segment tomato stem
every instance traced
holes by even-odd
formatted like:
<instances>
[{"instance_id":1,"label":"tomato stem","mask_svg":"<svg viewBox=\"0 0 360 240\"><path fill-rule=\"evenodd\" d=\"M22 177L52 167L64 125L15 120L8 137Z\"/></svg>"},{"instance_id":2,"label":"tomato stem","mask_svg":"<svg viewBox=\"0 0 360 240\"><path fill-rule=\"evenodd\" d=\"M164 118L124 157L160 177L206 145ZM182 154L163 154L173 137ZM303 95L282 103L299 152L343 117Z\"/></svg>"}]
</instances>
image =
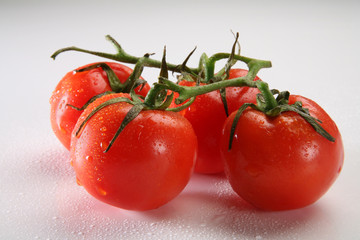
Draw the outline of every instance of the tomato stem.
<instances>
[{"instance_id":1,"label":"tomato stem","mask_svg":"<svg viewBox=\"0 0 360 240\"><path fill-rule=\"evenodd\" d=\"M244 86L251 87L256 87L256 82L248 79L247 77L242 77L231 79L225 81L221 81L205 85L197 86L181 86L165 78L159 77L161 83L154 86L161 86L165 88L179 93L179 97L175 100L176 104L180 104L190 98L207 93L224 88L229 87L233 87L237 86L240 87Z\"/></svg>"},{"instance_id":2,"label":"tomato stem","mask_svg":"<svg viewBox=\"0 0 360 240\"><path fill-rule=\"evenodd\" d=\"M136 64L139 60L141 58L133 56L125 52L119 43L113 38L109 35L108 36L107 34L106 39L112 43L117 51L117 53L116 54L112 54L95 51L88 50L80 48L73 46L60 49L51 55L51 57L55 60L57 56L61 53L69 51L74 51L81 52L101 57L117 61L124 63ZM149 58L147 58L147 59L143 61L143 65L149 67L160 68L162 63L159 61ZM178 65L168 63L168 69L175 72L179 72L180 71L178 67ZM194 72L198 72L198 69L189 69Z\"/></svg>"},{"instance_id":3,"label":"tomato stem","mask_svg":"<svg viewBox=\"0 0 360 240\"><path fill-rule=\"evenodd\" d=\"M181 86L163 77L159 76L159 83L155 84L154 88L163 88L179 93L179 97L175 101L176 104L180 104L189 99L197 96L203 94L208 93L212 91L219 90L228 87L243 87L243 86L255 88L260 81L253 81L260 69L264 68L271 67L271 62L267 61L245 58L249 66L249 70L246 76L232 79L228 79L224 81L219 81L208 84L203 85L191 86ZM232 54L223 54L222 57L226 56L229 58ZM206 61L206 55L203 55L203 61ZM234 59L242 56L233 55Z\"/></svg>"},{"instance_id":4,"label":"tomato stem","mask_svg":"<svg viewBox=\"0 0 360 240\"><path fill-rule=\"evenodd\" d=\"M69 51L74 51L81 52L105 58L125 63L135 64L141 59L126 53L119 43L113 38L107 34L106 39L112 43L117 51L117 54L112 54L95 51L88 50L80 48L73 46L60 49L50 56L55 60L57 56L61 53ZM205 69L205 81L210 80L214 75L215 63L220 60L229 58L231 55L231 53L217 53L211 56L210 58L204 53L201 57L197 68L187 68L186 71L191 73L198 74ZM247 64L249 68L255 61L257 65L262 66L261 68L267 68L271 67L271 62L269 61L255 59L242 56L234 54L232 59L241 61ZM143 66L157 68L161 68L162 62L149 57L143 60ZM175 72L182 72L183 69L179 67L179 65L167 63L168 70Z\"/></svg>"},{"instance_id":5,"label":"tomato stem","mask_svg":"<svg viewBox=\"0 0 360 240\"><path fill-rule=\"evenodd\" d=\"M266 82L258 81L256 83L257 88L260 90L261 94L260 96L259 94L257 100L258 106L263 112L267 112L277 107L278 105L278 104L273 94L269 88L268 84ZM260 98L261 95L261 100Z\"/></svg>"}]
</instances>

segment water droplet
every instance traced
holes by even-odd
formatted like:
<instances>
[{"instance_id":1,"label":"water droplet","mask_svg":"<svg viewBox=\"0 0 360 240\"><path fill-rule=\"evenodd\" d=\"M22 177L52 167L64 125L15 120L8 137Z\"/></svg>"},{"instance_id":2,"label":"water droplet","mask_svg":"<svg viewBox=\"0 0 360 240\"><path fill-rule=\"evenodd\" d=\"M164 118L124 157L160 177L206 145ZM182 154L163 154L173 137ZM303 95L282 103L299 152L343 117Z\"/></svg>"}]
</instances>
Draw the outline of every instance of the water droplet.
<instances>
[{"instance_id":1,"label":"water droplet","mask_svg":"<svg viewBox=\"0 0 360 240\"><path fill-rule=\"evenodd\" d=\"M97 190L100 195L105 196L107 195L107 193L103 188L99 187L97 187Z\"/></svg>"},{"instance_id":2,"label":"water droplet","mask_svg":"<svg viewBox=\"0 0 360 240\"><path fill-rule=\"evenodd\" d=\"M60 103L58 108L60 109L58 110L62 110L65 104L65 100L62 100Z\"/></svg>"},{"instance_id":3,"label":"water droplet","mask_svg":"<svg viewBox=\"0 0 360 240\"><path fill-rule=\"evenodd\" d=\"M107 128L104 126L100 128L100 131L104 132L107 131Z\"/></svg>"},{"instance_id":4,"label":"water droplet","mask_svg":"<svg viewBox=\"0 0 360 240\"><path fill-rule=\"evenodd\" d=\"M256 166L252 165L248 165L245 169L248 174L252 177L258 177L262 172L262 170Z\"/></svg>"},{"instance_id":5,"label":"water droplet","mask_svg":"<svg viewBox=\"0 0 360 240\"><path fill-rule=\"evenodd\" d=\"M76 182L79 186L83 186L82 185L79 179L78 178L77 176L76 178Z\"/></svg>"},{"instance_id":6,"label":"water droplet","mask_svg":"<svg viewBox=\"0 0 360 240\"><path fill-rule=\"evenodd\" d=\"M93 158L92 156L86 156L85 159L90 162L94 159Z\"/></svg>"},{"instance_id":7,"label":"water droplet","mask_svg":"<svg viewBox=\"0 0 360 240\"><path fill-rule=\"evenodd\" d=\"M106 150L109 145L108 143L102 142L100 144L101 149L104 151Z\"/></svg>"},{"instance_id":8,"label":"water droplet","mask_svg":"<svg viewBox=\"0 0 360 240\"><path fill-rule=\"evenodd\" d=\"M67 134L68 130L67 132L68 124L60 123L60 127L59 125L60 130L63 134Z\"/></svg>"}]
</instances>

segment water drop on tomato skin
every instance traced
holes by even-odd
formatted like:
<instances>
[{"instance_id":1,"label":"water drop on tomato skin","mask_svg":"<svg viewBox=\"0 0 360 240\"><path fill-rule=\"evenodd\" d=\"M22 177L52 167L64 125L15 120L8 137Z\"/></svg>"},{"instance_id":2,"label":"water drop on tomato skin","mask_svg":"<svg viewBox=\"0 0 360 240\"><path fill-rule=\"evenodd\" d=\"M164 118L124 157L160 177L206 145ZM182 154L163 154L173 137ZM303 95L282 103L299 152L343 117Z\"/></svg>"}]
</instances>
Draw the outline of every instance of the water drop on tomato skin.
<instances>
[{"instance_id":1,"label":"water drop on tomato skin","mask_svg":"<svg viewBox=\"0 0 360 240\"><path fill-rule=\"evenodd\" d=\"M99 187L97 187L97 190L100 195L105 196L107 195L107 193L103 188Z\"/></svg>"},{"instance_id":2,"label":"water drop on tomato skin","mask_svg":"<svg viewBox=\"0 0 360 240\"><path fill-rule=\"evenodd\" d=\"M259 176L262 172L263 171L259 168L255 166L250 165L245 168L245 169L248 174L252 177L254 177L254 178Z\"/></svg>"},{"instance_id":3,"label":"water drop on tomato skin","mask_svg":"<svg viewBox=\"0 0 360 240\"><path fill-rule=\"evenodd\" d=\"M100 144L101 149L104 151L106 150L109 145L108 143L102 142Z\"/></svg>"},{"instance_id":4,"label":"water drop on tomato skin","mask_svg":"<svg viewBox=\"0 0 360 240\"><path fill-rule=\"evenodd\" d=\"M64 127L64 124L60 123L59 130L60 128L60 130L63 134L67 134L68 130L67 131L68 126L66 123Z\"/></svg>"},{"instance_id":5,"label":"water drop on tomato skin","mask_svg":"<svg viewBox=\"0 0 360 240\"><path fill-rule=\"evenodd\" d=\"M85 157L86 161L92 162L93 158L92 156L87 156Z\"/></svg>"},{"instance_id":6,"label":"water drop on tomato skin","mask_svg":"<svg viewBox=\"0 0 360 240\"><path fill-rule=\"evenodd\" d=\"M82 185L79 179L78 178L77 176L76 178L76 182L79 186L83 186Z\"/></svg>"}]
</instances>

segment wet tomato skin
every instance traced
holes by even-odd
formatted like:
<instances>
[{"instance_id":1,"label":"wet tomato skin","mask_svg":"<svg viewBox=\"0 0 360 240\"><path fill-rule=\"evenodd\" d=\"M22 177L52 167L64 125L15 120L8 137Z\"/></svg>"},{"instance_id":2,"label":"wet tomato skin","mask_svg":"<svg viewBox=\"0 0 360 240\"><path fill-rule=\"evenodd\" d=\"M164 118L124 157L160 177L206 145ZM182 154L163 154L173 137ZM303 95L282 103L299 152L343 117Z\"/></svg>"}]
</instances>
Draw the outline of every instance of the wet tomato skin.
<instances>
[{"instance_id":1,"label":"wet tomato skin","mask_svg":"<svg viewBox=\"0 0 360 240\"><path fill-rule=\"evenodd\" d=\"M50 119L52 128L55 134L62 144L68 149L70 149L70 140L72 131L82 111L79 111L67 106L69 104L79 108L85 104L93 97L102 93L113 90L111 88L105 71L100 68L95 69L83 72L77 72L73 71L69 72L63 77L54 90L50 99L50 103L51 107L50 112ZM106 62L115 73L121 82L125 82L132 72L132 70L126 66L118 63L110 62ZM137 92L144 97L151 87L147 83L142 90ZM96 63L93 63L77 68L78 69L85 68L85 67Z\"/></svg>"},{"instance_id":2,"label":"wet tomato skin","mask_svg":"<svg viewBox=\"0 0 360 240\"><path fill-rule=\"evenodd\" d=\"M290 99L290 105L296 101L302 101L304 108L308 108L311 115L323 122L321 126L336 139L334 143L326 139L316 132L304 119L294 112L284 112L278 117L269 117L261 112L251 109L245 110L241 116L237 125L233 142L232 149L228 151L230 128L236 113L231 114L225 123L221 141L221 150L227 176L234 191L241 197L255 207L266 210L287 210L300 208L310 205L323 196L337 178L342 168L344 157L344 150L341 135L336 125L326 112L315 102L302 96L292 95Z\"/></svg>"},{"instance_id":3,"label":"wet tomato skin","mask_svg":"<svg viewBox=\"0 0 360 240\"><path fill-rule=\"evenodd\" d=\"M75 136L75 130L72 137L71 150L71 160L79 183L94 197L106 203L123 209L143 211L158 208L177 196L186 186L193 171L197 149L197 138L190 123L183 117L176 113L158 110L149 110L143 111L125 127L108 152L103 153L132 105L125 103L117 103L106 107L95 114L84 127L79 136ZM83 112L75 129L79 127L80 122L88 115L91 110L107 99L114 97L116 95L108 95L97 100L93 103ZM119 95L127 97L129 95Z\"/></svg>"},{"instance_id":4,"label":"wet tomato skin","mask_svg":"<svg viewBox=\"0 0 360 240\"><path fill-rule=\"evenodd\" d=\"M195 167L195 172L206 174L222 173L224 168L220 153L220 140L223 124L227 117L225 111L224 106L219 91L213 91L196 97L194 103L184 110L180 112L184 117L190 121L193 126L198 139L199 148L198 155ZM226 96L229 114L236 110L245 103L249 102L256 103L256 95L260 91L256 88L242 87L228 87L226 90ZM249 71L242 69L231 69L229 76L229 79L246 76ZM178 84L185 86L195 86L195 82L182 81ZM254 80L260 80L257 76Z\"/></svg>"}]
</instances>

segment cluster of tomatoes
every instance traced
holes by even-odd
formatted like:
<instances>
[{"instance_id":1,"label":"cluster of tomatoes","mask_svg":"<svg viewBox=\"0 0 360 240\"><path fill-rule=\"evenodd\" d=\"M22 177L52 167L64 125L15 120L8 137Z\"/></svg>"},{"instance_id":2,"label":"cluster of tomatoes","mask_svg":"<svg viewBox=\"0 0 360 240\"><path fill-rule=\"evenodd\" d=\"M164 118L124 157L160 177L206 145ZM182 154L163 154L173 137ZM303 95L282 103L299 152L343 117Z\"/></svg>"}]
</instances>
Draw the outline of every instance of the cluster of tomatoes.
<instances>
[{"instance_id":1,"label":"cluster of tomatoes","mask_svg":"<svg viewBox=\"0 0 360 240\"><path fill-rule=\"evenodd\" d=\"M70 72L59 82L50 99L51 109L51 122L54 133L65 147L70 150L71 163L75 171L78 184L82 186L94 197L104 202L120 208L132 210L148 210L158 208L176 197L186 186L193 173L210 174L225 172L234 191L245 200L257 208L268 210L282 210L300 208L311 204L317 200L328 190L339 174L343 165L344 152L341 136L334 122L322 108L312 100L296 95L287 96L285 105L300 103L304 113L321 122L321 128L333 137L331 141L317 132L311 124L298 113L293 111L285 111L273 116L254 108L246 108L239 114L238 109L247 104L255 105L259 103L260 90L255 87L240 86L227 87L225 91L227 112L225 111L223 98L218 90L198 95L193 102L179 112L167 111L171 108L147 108L140 104L133 104L135 99L146 102L152 88L145 82L129 91L114 90L109 80L109 72L99 65L91 64ZM134 71L128 67L115 62L102 63L110 69L120 83L127 82ZM229 69L227 80L245 77L249 70L240 69ZM187 79L176 83L180 86L195 88L203 85ZM173 99L170 106L178 106ZM261 81L257 76L252 81ZM89 66L96 66L83 71Z\"/></svg>"}]
</instances>

